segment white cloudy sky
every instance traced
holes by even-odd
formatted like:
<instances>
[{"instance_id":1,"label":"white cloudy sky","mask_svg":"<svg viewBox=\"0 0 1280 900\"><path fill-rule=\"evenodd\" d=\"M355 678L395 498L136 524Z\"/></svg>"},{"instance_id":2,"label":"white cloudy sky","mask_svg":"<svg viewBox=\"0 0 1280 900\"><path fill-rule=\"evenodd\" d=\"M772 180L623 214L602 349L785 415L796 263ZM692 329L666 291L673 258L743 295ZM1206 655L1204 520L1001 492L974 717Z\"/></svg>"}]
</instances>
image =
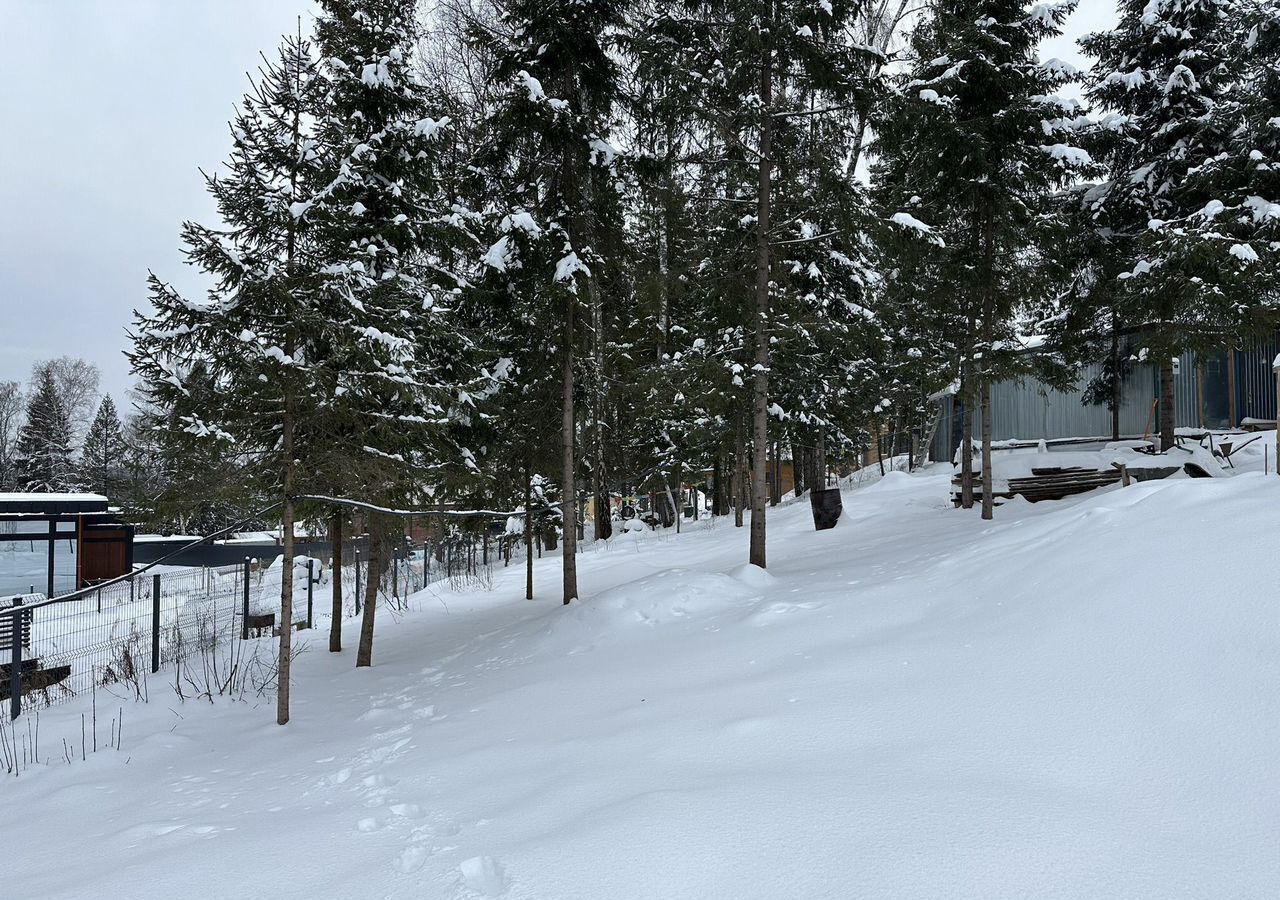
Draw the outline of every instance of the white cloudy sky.
<instances>
[{"instance_id":1,"label":"white cloudy sky","mask_svg":"<svg viewBox=\"0 0 1280 900\"><path fill-rule=\"evenodd\" d=\"M0 380L25 380L35 360L65 354L85 357L102 368L104 389L120 397L131 382L122 354L132 310L146 303L145 277L149 268L181 287L197 285L180 258L177 232L184 219L211 220L211 208L197 169L216 167L229 145L226 124L261 51L269 51L310 7L306 0L0 0L0 52L8 74L0 80L0 107L6 131L0 145ZM1082 0L1064 39L1044 48L1044 54L1080 63L1074 37L1115 22L1113 0Z\"/></svg>"}]
</instances>

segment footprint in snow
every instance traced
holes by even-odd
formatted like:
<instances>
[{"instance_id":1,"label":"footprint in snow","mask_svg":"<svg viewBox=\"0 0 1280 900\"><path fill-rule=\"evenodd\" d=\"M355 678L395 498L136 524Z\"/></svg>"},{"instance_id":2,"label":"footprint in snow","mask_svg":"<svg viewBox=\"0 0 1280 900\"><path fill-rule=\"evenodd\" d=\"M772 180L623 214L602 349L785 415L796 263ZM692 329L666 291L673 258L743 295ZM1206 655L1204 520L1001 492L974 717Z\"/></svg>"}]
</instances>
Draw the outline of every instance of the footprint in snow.
<instances>
[{"instance_id":1,"label":"footprint in snow","mask_svg":"<svg viewBox=\"0 0 1280 900\"><path fill-rule=\"evenodd\" d=\"M409 874L419 871L423 866L430 855L429 849L422 845L410 845L402 850L395 862L395 868L402 873Z\"/></svg>"},{"instance_id":2,"label":"footprint in snow","mask_svg":"<svg viewBox=\"0 0 1280 900\"><path fill-rule=\"evenodd\" d=\"M482 897L500 897L510 887L507 878L499 862L489 856L476 856L463 861L458 866L463 886Z\"/></svg>"}]
</instances>

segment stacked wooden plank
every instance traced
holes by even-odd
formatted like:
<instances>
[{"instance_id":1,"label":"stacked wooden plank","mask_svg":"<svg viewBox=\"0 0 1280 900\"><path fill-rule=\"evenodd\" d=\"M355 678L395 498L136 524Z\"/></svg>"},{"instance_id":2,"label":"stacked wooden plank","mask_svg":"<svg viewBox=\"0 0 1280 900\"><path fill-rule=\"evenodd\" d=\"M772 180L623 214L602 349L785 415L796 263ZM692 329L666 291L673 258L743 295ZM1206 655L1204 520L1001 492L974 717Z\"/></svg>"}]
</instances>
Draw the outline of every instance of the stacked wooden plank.
<instances>
[{"instance_id":1,"label":"stacked wooden plank","mask_svg":"<svg viewBox=\"0 0 1280 900\"><path fill-rule=\"evenodd\" d=\"M1032 476L1008 479L1008 491L997 492L993 495L998 499L1011 499L1016 496L1022 496L1030 502L1061 499L1119 482L1123 472L1117 467L1100 470L1081 467L1045 467L1032 469ZM960 506L960 478L956 476L953 480L953 504ZM980 500L982 493L982 484L975 481L974 490L975 501Z\"/></svg>"},{"instance_id":2,"label":"stacked wooden plank","mask_svg":"<svg viewBox=\"0 0 1280 900\"><path fill-rule=\"evenodd\" d=\"M1119 482L1122 476L1120 468L1110 467L1105 470L1094 470L1078 467L1034 468L1031 477L1010 479L1008 483L1011 493L1022 496L1031 502L1060 499Z\"/></svg>"}]
</instances>

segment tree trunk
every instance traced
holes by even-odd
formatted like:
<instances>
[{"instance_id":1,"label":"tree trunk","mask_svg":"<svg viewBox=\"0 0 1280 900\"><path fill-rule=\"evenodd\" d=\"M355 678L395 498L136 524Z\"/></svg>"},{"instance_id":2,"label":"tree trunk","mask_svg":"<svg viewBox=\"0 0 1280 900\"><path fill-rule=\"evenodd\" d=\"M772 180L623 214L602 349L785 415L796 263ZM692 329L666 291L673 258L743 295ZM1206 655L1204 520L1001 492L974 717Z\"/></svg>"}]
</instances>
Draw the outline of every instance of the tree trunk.
<instances>
[{"instance_id":1,"label":"tree trunk","mask_svg":"<svg viewBox=\"0 0 1280 900\"><path fill-rule=\"evenodd\" d=\"M1120 441L1120 423L1122 382L1120 370L1119 345L1119 326L1116 312L1113 308L1111 318L1111 403L1112 441Z\"/></svg>"},{"instance_id":2,"label":"tree trunk","mask_svg":"<svg viewBox=\"0 0 1280 900\"><path fill-rule=\"evenodd\" d=\"M734 474L733 490L734 498L734 521L735 527L744 527L744 509L747 492L746 487L746 458L745 443L743 435L743 428L740 424L735 435Z\"/></svg>"},{"instance_id":3,"label":"tree trunk","mask_svg":"<svg viewBox=\"0 0 1280 900\"><path fill-rule=\"evenodd\" d=\"M293 422L291 392L286 391L284 416L282 422L282 450L285 461L283 484L284 502L282 517L283 547L280 619L277 706L277 725L284 725L289 721L291 658L294 539L294 505L292 500L294 463L293 456Z\"/></svg>"},{"instance_id":4,"label":"tree trunk","mask_svg":"<svg viewBox=\"0 0 1280 900\"><path fill-rule=\"evenodd\" d=\"M772 482L770 486L770 506L776 506L780 503L782 490L781 484L782 476L781 445L780 441L774 439L772 457Z\"/></svg>"},{"instance_id":5,"label":"tree trunk","mask_svg":"<svg viewBox=\"0 0 1280 900\"><path fill-rule=\"evenodd\" d=\"M961 448L961 506L965 509L972 509L974 501L973 456L973 425L974 399L977 393L973 384L973 365L970 358L965 364L964 369L962 393L964 400Z\"/></svg>"},{"instance_id":6,"label":"tree trunk","mask_svg":"<svg viewBox=\"0 0 1280 900\"><path fill-rule=\"evenodd\" d=\"M578 596L576 569L577 513L575 466L575 413L573 400L574 378L573 366L574 312L575 299L572 294L567 294L567 310L562 358L562 509L563 541L562 560L563 582L563 604L568 604Z\"/></svg>"},{"instance_id":7,"label":"tree trunk","mask_svg":"<svg viewBox=\"0 0 1280 900\"><path fill-rule=\"evenodd\" d=\"M1239 425L1236 394L1236 365L1234 348L1229 346L1226 352L1226 360L1228 384L1228 428L1235 428Z\"/></svg>"},{"instance_id":8,"label":"tree trunk","mask_svg":"<svg viewBox=\"0 0 1280 900\"><path fill-rule=\"evenodd\" d=\"M981 388L981 442L982 446L981 473L983 489L981 518L988 520L993 519L994 501L994 490L992 466L992 416L990 396L990 382L985 359L984 361Z\"/></svg>"},{"instance_id":9,"label":"tree trunk","mask_svg":"<svg viewBox=\"0 0 1280 900\"><path fill-rule=\"evenodd\" d=\"M717 450L713 463L712 475L713 489L711 494L712 512L713 518L724 514L724 510L722 499L723 469L721 453Z\"/></svg>"},{"instance_id":10,"label":"tree trunk","mask_svg":"<svg viewBox=\"0 0 1280 900\"><path fill-rule=\"evenodd\" d=\"M676 517L675 522L677 534L681 533L682 520L684 516L683 511L684 502L683 479L683 466L681 462L677 462L675 466L674 477L676 494L679 502L672 501ZM668 496L671 497L671 490L668 486Z\"/></svg>"},{"instance_id":11,"label":"tree trunk","mask_svg":"<svg viewBox=\"0 0 1280 900\"><path fill-rule=\"evenodd\" d=\"M1280 475L1280 372L1275 372L1275 380L1277 409L1276 418L1277 426L1276 430L1275 459L1274 463L1277 475Z\"/></svg>"},{"instance_id":12,"label":"tree trunk","mask_svg":"<svg viewBox=\"0 0 1280 900\"><path fill-rule=\"evenodd\" d=\"M820 430L818 434L817 447L815 455L815 464L814 468L816 479L815 481L816 489L826 489L827 485L827 459L825 445L825 430Z\"/></svg>"},{"instance_id":13,"label":"tree trunk","mask_svg":"<svg viewBox=\"0 0 1280 900\"><path fill-rule=\"evenodd\" d=\"M1201 356L1198 353L1195 365L1196 392L1197 408L1197 427L1203 429L1205 426L1205 420L1204 369Z\"/></svg>"},{"instance_id":14,"label":"tree trunk","mask_svg":"<svg viewBox=\"0 0 1280 900\"><path fill-rule=\"evenodd\" d=\"M768 401L770 350L768 337L770 304L770 257L771 169L773 62L771 42L766 41L762 54L760 78L761 117L759 145L755 306L754 311L755 355L754 360L751 511L749 563L766 568L766 484L765 469L768 440Z\"/></svg>"},{"instance_id":15,"label":"tree trunk","mask_svg":"<svg viewBox=\"0 0 1280 900\"><path fill-rule=\"evenodd\" d=\"M526 599L530 600L534 599L534 564L533 541L532 478L531 463L526 462L525 471L524 514L524 541L526 549Z\"/></svg>"},{"instance_id":16,"label":"tree trunk","mask_svg":"<svg viewBox=\"0 0 1280 900\"><path fill-rule=\"evenodd\" d=\"M791 448L793 468L793 489L795 497L801 497L807 486L806 482L807 468L804 451L794 434L791 439Z\"/></svg>"},{"instance_id":17,"label":"tree trunk","mask_svg":"<svg viewBox=\"0 0 1280 900\"><path fill-rule=\"evenodd\" d=\"M336 508L332 515L331 530L332 554L331 565L332 617L329 638L329 652L340 652L342 648L341 637L343 618L342 573L342 513Z\"/></svg>"},{"instance_id":18,"label":"tree trunk","mask_svg":"<svg viewBox=\"0 0 1280 900\"><path fill-rule=\"evenodd\" d=\"M875 446L879 472L882 477L886 474L883 452L883 444L884 440L882 423L880 419L876 419L874 424L875 432Z\"/></svg>"},{"instance_id":19,"label":"tree trunk","mask_svg":"<svg viewBox=\"0 0 1280 900\"><path fill-rule=\"evenodd\" d=\"M1166 356L1161 363L1160 370L1161 395L1160 402L1161 452L1168 452L1175 444L1175 430L1174 375L1172 361Z\"/></svg>"},{"instance_id":20,"label":"tree trunk","mask_svg":"<svg viewBox=\"0 0 1280 900\"><path fill-rule=\"evenodd\" d=\"M367 667L372 665L372 649L377 601L385 562L386 538L387 527L382 514L372 513L369 522L369 543L362 614L361 628L357 652L356 667Z\"/></svg>"}]
</instances>

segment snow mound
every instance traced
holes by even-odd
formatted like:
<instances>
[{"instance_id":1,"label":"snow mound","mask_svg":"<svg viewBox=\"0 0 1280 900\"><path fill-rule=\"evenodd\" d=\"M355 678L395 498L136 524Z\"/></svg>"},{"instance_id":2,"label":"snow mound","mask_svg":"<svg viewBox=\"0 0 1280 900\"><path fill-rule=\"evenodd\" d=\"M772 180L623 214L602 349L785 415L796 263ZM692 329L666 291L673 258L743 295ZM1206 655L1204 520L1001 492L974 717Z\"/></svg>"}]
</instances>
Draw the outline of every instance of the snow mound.
<instances>
[{"instance_id":1,"label":"snow mound","mask_svg":"<svg viewBox=\"0 0 1280 900\"><path fill-rule=\"evenodd\" d=\"M763 590L767 589L778 580L766 570L753 564L744 564L735 568L728 573L731 578L752 589Z\"/></svg>"},{"instance_id":2,"label":"snow mound","mask_svg":"<svg viewBox=\"0 0 1280 900\"><path fill-rule=\"evenodd\" d=\"M596 596L583 600L572 614L581 622L604 629L630 625L653 626L708 616L744 607L748 601L758 598L760 592L727 574L701 572L680 568L672 568L608 590Z\"/></svg>"}]
</instances>

